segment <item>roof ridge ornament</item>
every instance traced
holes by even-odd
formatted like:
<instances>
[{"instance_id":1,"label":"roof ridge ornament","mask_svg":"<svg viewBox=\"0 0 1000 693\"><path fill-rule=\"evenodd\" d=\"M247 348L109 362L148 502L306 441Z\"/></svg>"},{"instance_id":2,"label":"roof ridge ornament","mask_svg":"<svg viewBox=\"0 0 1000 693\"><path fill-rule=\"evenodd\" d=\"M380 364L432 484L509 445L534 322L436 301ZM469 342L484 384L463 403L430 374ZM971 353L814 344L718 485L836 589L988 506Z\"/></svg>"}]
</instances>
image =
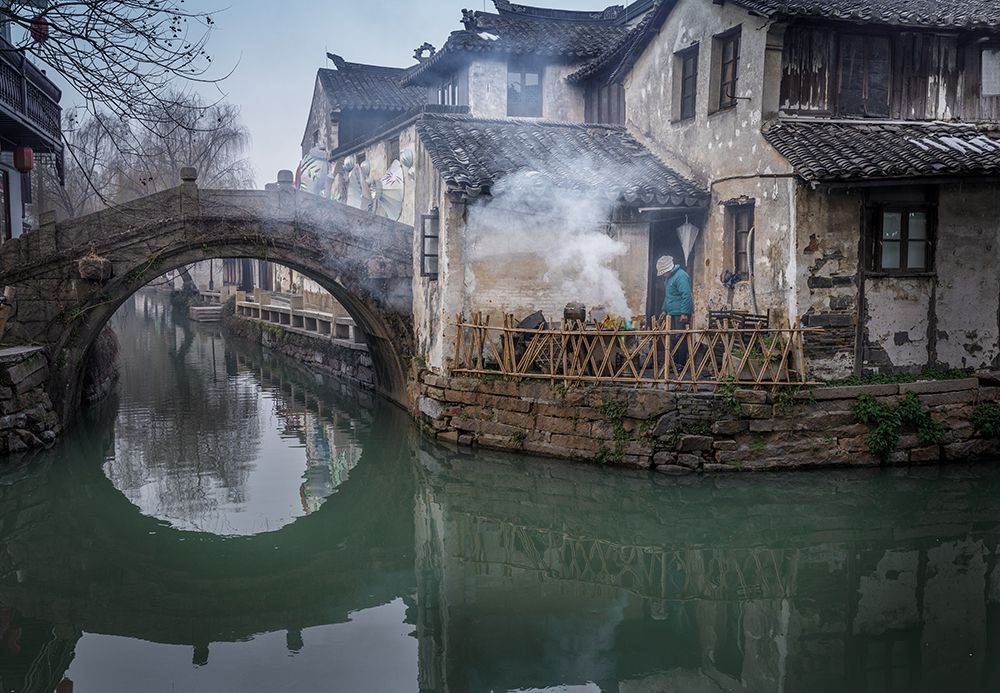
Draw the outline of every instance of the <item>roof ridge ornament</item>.
<instances>
[{"instance_id":1,"label":"roof ridge ornament","mask_svg":"<svg viewBox=\"0 0 1000 693\"><path fill-rule=\"evenodd\" d=\"M479 29L477 16L475 11L466 9L462 9L462 22L467 32L475 32Z\"/></svg>"},{"instance_id":2,"label":"roof ridge ornament","mask_svg":"<svg viewBox=\"0 0 1000 693\"><path fill-rule=\"evenodd\" d=\"M415 49L413 55L414 59L421 63L428 60L436 54L436 47L428 42L424 42L423 44Z\"/></svg>"},{"instance_id":3,"label":"roof ridge ornament","mask_svg":"<svg viewBox=\"0 0 1000 693\"><path fill-rule=\"evenodd\" d=\"M327 59L331 61L334 65L337 70L341 70L345 69L347 65L347 61L342 57L336 54L328 52L326 54Z\"/></svg>"}]
</instances>

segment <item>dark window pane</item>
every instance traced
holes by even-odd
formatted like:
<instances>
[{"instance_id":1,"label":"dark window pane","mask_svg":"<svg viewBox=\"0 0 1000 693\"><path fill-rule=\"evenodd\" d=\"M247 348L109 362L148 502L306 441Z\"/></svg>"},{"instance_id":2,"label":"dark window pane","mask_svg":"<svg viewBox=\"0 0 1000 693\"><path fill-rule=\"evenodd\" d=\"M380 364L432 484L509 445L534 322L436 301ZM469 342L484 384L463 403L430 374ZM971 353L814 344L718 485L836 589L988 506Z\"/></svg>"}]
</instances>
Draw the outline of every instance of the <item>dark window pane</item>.
<instances>
[{"instance_id":1,"label":"dark window pane","mask_svg":"<svg viewBox=\"0 0 1000 693\"><path fill-rule=\"evenodd\" d=\"M902 212L884 212L882 216L882 238L885 240L900 240L902 229Z\"/></svg>"},{"instance_id":2,"label":"dark window pane","mask_svg":"<svg viewBox=\"0 0 1000 693\"><path fill-rule=\"evenodd\" d=\"M897 241L882 241L882 257L881 268L887 270L895 270L901 268L900 259L900 243Z\"/></svg>"},{"instance_id":3,"label":"dark window pane","mask_svg":"<svg viewBox=\"0 0 1000 693\"><path fill-rule=\"evenodd\" d=\"M864 45L863 38L859 36L842 36L840 42L840 80L839 103L840 111L845 114L864 115Z\"/></svg>"},{"instance_id":4,"label":"dark window pane","mask_svg":"<svg viewBox=\"0 0 1000 693\"><path fill-rule=\"evenodd\" d=\"M889 39L882 37L869 38L866 43L867 49L867 76L866 115L875 116L888 116L889 110L890 48Z\"/></svg>"},{"instance_id":5,"label":"dark window pane","mask_svg":"<svg viewBox=\"0 0 1000 693\"><path fill-rule=\"evenodd\" d=\"M922 270L926 269L926 242L922 240L918 241L908 241L907 256L907 268L911 270Z\"/></svg>"}]
</instances>

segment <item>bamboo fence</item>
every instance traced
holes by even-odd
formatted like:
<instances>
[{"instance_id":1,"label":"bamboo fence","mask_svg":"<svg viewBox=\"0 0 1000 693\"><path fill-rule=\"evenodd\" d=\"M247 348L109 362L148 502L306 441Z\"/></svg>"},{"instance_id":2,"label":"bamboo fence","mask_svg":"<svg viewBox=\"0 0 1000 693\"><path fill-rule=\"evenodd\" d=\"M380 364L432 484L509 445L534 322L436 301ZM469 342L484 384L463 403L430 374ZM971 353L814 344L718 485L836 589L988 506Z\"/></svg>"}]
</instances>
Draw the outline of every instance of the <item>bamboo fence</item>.
<instances>
[{"instance_id":1,"label":"bamboo fence","mask_svg":"<svg viewBox=\"0 0 1000 693\"><path fill-rule=\"evenodd\" d=\"M535 329L517 327L512 315L505 315L502 325L490 326L488 317L476 312L468 321L461 315L456 317L457 334L452 372L459 375L500 376L512 379L544 379L569 383L607 383L635 385L673 385L695 389L703 385L735 384L754 387L771 387L811 384L805 366L803 334L818 331L800 326L737 328L724 323L712 329L674 329L669 318L641 320L628 324L619 320L590 325L571 321L559 328L546 327Z\"/></svg>"}]
</instances>

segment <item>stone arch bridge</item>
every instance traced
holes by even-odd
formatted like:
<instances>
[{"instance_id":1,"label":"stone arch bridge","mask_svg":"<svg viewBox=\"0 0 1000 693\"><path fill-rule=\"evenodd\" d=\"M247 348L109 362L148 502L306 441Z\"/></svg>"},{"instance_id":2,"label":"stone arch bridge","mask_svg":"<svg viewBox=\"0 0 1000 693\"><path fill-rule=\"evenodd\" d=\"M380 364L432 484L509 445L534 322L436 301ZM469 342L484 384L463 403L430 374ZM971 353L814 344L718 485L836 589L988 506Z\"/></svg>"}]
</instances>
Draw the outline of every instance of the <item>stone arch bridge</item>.
<instances>
[{"instance_id":1,"label":"stone arch bridge","mask_svg":"<svg viewBox=\"0 0 1000 693\"><path fill-rule=\"evenodd\" d=\"M295 269L327 289L348 311L367 336L376 374L376 389L397 402L408 407L407 380L413 349L412 292L412 228L286 186L264 191L232 191L199 189L194 170L186 169L179 187L76 219L56 223L50 214L43 215L40 227L0 246L0 285L4 290L6 322L0 326L0 345L35 345L45 347L50 365L49 393L64 422L69 423L80 402L85 360L96 337L119 306L145 284L169 270L202 260L225 257L247 257L272 261Z\"/></svg>"}]
</instances>

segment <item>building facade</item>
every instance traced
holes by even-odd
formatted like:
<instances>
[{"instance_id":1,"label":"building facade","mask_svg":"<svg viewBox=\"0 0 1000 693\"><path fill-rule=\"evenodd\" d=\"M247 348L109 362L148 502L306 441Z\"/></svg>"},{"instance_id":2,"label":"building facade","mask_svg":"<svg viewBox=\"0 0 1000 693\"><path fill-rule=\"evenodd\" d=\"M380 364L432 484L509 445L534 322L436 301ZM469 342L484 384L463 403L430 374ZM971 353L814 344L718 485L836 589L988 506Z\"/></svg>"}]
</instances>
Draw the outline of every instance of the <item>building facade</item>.
<instances>
[{"instance_id":1,"label":"building facade","mask_svg":"<svg viewBox=\"0 0 1000 693\"><path fill-rule=\"evenodd\" d=\"M1000 150L1000 11L989 3L888 1L875 7L849 0L794 4L765 0L660 0L585 12L536 8L495 0L495 12L467 11L440 51L426 43L415 51L416 64L401 71L336 61L337 71L320 71L303 143L305 188L415 226L415 323L421 352L430 367L447 368L456 315L481 312L498 321L504 313L558 319L566 302L584 302L594 315L650 315L659 313L663 292L654 270L657 257L671 254L694 278L695 326L706 326L710 310L738 310L767 314L770 320L824 328L805 341L811 370L822 378L874 371L993 367L1000 361L1000 286L997 274ZM353 119L350 142L340 135L348 113ZM355 87L362 74L369 88Z\"/></svg>"}]
</instances>

